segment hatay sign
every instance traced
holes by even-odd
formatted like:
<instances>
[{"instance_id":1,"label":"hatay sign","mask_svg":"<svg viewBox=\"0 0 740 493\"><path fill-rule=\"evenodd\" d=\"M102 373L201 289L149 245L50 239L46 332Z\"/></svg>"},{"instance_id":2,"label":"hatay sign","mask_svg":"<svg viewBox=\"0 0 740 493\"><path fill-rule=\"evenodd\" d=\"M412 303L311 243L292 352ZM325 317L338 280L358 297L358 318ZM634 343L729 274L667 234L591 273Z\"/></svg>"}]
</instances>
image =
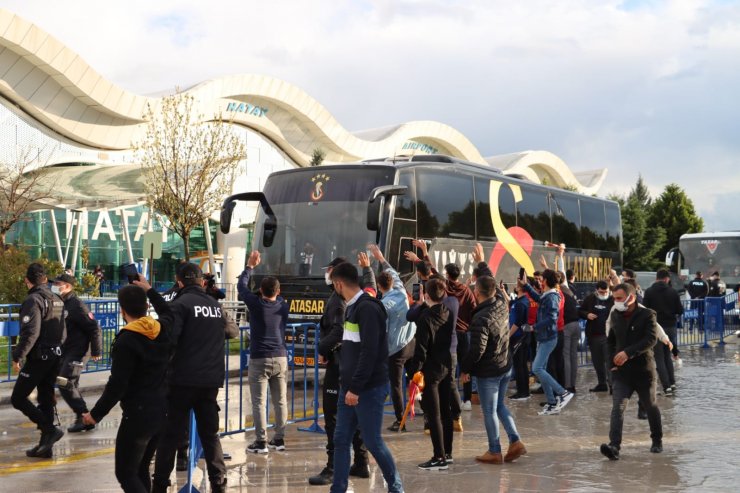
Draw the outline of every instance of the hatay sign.
<instances>
[{"instance_id":1,"label":"hatay sign","mask_svg":"<svg viewBox=\"0 0 740 493\"><path fill-rule=\"evenodd\" d=\"M81 228L79 237L83 240L98 241L124 241L122 226L124 216L130 233L134 224L137 228L131 239L132 243L140 241L145 233L149 231L150 212L141 207L125 209L103 209L91 212L87 211L81 212L79 219ZM169 223L166 218L158 214L153 214L153 227L155 223L161 226L163 244L168 241L168 229ZM66 209L66 237L70 238L73 233L72 227L78 224L71 211ZM94 225L91 230L92 218Z\"/></svg>"}]
</instances>

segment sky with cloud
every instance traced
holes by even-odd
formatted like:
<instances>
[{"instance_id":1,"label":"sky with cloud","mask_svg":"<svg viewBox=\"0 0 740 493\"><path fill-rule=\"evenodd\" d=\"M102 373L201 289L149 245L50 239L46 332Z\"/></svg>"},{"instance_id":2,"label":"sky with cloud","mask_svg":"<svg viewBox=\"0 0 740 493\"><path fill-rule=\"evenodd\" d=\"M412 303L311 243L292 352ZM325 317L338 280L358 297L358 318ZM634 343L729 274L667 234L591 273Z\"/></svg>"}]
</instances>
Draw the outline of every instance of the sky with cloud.
<instances>
[{"instance_id":1,"label":"sky with cloud","mask_svg":"<svg viewBox=\"0 0 740 493\"><path fill-rule=\"evenodd\" d=\"M522 2L495 0L224 0L220 1L174 0L107 2L84 0L2 0L0 5L45 29L75 51L104 76L128 90L143 94L157 93L225 75L245 73L268 74L299 86L325 106L348 130L355 131L415 120L437 120L459 129L487 156L532 149L553 151L575 171L606 167L610 172L600 194L627 192L641 173L655 196L671 181L683 186L704 218L707 230L740 229L738 206L740 199L740 0L529 0Z\"/></svg>"}]
</instances>

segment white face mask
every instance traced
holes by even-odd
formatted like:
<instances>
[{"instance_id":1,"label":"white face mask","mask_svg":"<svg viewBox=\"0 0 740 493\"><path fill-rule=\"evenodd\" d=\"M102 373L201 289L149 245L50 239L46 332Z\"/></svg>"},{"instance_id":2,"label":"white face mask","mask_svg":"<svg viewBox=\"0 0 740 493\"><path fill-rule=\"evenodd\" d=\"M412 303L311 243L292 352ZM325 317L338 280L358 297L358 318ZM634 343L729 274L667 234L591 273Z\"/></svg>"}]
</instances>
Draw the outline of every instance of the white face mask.
<instances>
[{"instance_id":1,"label":"white face mask","mask_svg":"<svg viewBox=\"0 0 740 493\"><path fill-rule=\"evenodd\" d=\"M614 308L618 311L623 312L627 311L627 310L629 306L628 299L627 300L620 302L615 301L614 306Z\"/></svg>"},{"instance_id":2,"label":"white face mask","mask_svg":"<svg viewBox=\"0 0 740 493\"><path fill-rule=\"evenodd\" d=\"M609 297L609 295L608 294L604 295L597 294L597 298L600 300L604 301L608 299Z\"/></svg>"},{"instance_id":3,"label":"white face mask","mask_svg":"<svg viewBox=\"0 0 740 493\"><path fill-rule=\"evenodd\" d=\"M59 295L62 295L60 286L52 285L50 289L52 293Z\"/></svg>"},{"instance_id":4,"label":"white face mask","mask_svg":"<svg viewBox=\"0 0 740 493\"><path fill-rule=\"evenodd\" d=\"M325 272L325 281L327 285L332 285L332 282L331 277L329 271Z\"/></svg>"}]
</instances>

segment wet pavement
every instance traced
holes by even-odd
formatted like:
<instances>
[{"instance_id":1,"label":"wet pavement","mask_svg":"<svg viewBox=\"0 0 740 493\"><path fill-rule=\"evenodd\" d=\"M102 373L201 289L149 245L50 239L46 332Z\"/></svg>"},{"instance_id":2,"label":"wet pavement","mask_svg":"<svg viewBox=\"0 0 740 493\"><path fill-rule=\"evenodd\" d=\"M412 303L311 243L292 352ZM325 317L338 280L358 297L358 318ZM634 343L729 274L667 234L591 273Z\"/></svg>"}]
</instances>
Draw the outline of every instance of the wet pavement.
<instances>
[{"instance_id":1,"label":"wet pavement","mask_svg":"<svg viewBox=\"0 0 740 493\"><path fill-rule=\"evenodd\" d=\"M420 470L415 466L431 457L431 441L421 431L420 417L409 425L408 434L383 433L396 460L407 492L463 491L467 493L498 491L632 491L736 491L740 475L740 394L737 383L740 372L740 348L734 335L725 347L682 349L683 367L676 371L678 391L674 397L658 396L664 427L664 453L651 455L648 422L636 420L636 403L634 397L626 413L621 460L612 463L600 455L598 446L607 439L611 399L606 393L590 394L586 390L596 382L591 368L579 370L577 395L560 416L537 416L541 396L509 405L529 454L514 463L501 465L479 465L473 458L486 450L486 438L478 405L463 414L464 433L455 433L454 450L455 463L448 471L432 472ZM38 438L37 432L16 410L4 405L0 409L0 491L27 492L97 492L120 491L113 473L113 451L120 412L118 408L93 432L73 435L67 434L55 447L53 460L26 459L24 453ZM246 455L244 449L253 439L252 433L231 435L222 439L223 448L233 456L228 462L230 491L317 492L329 488L309 486L305 478L319 472L325 463L324 435L298 431L298 424L288 428L286 452L272 452L266 456ZM352 479L351 484L356 493L386 491L381 473L373 461L370 479ZM60 403L60 418L66 427L73 419L66 405ZM201 492L208 491L203 481L202 462L195 483ZM176 479L179 486L183 484L185 475L179 472ZM232 401L231 414L240 412ZM386 426L392 422L392 416L386 416ZM98 398L91 395L88 403Z\"/></svg>"}]
</instances>

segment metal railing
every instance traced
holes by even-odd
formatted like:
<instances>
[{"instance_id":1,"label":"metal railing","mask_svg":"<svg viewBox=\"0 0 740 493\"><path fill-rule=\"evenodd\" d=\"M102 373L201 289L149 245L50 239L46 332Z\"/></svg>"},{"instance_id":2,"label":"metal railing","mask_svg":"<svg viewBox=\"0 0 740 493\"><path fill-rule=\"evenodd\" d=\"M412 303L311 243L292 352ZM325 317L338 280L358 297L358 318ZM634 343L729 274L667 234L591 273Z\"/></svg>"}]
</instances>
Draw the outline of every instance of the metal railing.
<instances>
[{"instance_id":1,"label":"metal railing","mask_svg":"<svg viewBox=\"0 0 740 493\"><path fill-rule=\"evenodd\" d=\"M302 431L323 432L318 423L321 413L319 398L319 378L318 349L319 331L317 326L312 323L289 324L286 328L286 340L289 374L287 381L288 418L287 425L311 421L311 426L298 429ZM247 400L245 386L248 386L247 376L249 361L248 326L242 326L240 330L240 336L237 343L238 353L234 355L234 343L226 342L226 368L230 369L227 373L224 387L225 405L222 415L223 425L221 435L227 435L254 430L254 424L246 419L247 411L244 406ZM270 421L270 402L269 389L266 401L268 424ZM239 362L237 372L233 371L234 366L230 360L238 356ZM248 409L252 413L251 402Z\"/></svg>"},{"instance_id":2,"label":"metal railing","mask_svg":"<svg viewBox=\"0 0 740 493\"><path fill-rule=\"evenodd\" d=\"M118 302L114 300L85 300L86 304L100 325L102 332L102 355L99 361L88 361L83 372L87 373L99 371L106 371L110 369L110 350L111 344L121 325L120 310ZM20 330L20 325L18 319L21 304L6 304L0 306L0 373L0 382L14 381L16 377L12 370L12 360L11 353Z\"/></svg>"}]
</instances>

